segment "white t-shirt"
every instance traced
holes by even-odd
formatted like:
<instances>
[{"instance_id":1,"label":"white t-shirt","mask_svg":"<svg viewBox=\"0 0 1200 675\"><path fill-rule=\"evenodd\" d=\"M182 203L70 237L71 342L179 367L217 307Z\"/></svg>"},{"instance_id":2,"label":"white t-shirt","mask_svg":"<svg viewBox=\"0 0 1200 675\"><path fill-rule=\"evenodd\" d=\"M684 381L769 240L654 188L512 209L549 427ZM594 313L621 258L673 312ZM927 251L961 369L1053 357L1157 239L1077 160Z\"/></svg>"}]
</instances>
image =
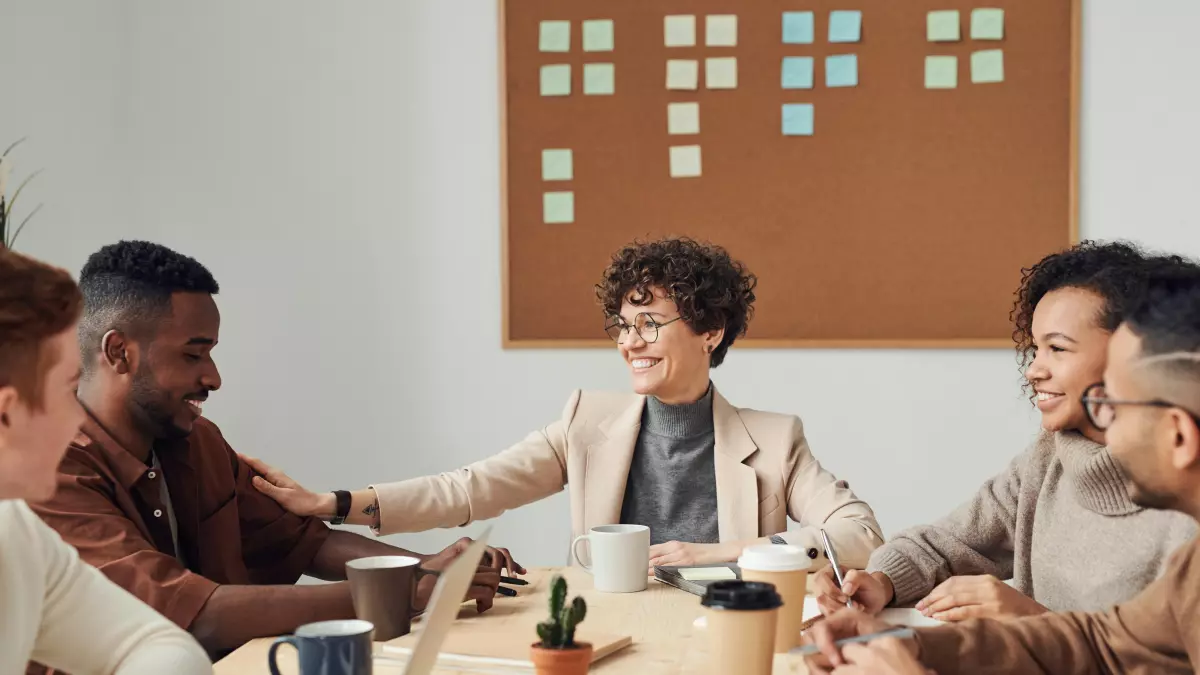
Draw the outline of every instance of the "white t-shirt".
<instances>
[{"instance_id":1,"label":"white t-shirt","mask_svg":"<svg viewBox=\"0 0 1200 675\"><path fill-rule=\"evenodd\" d=\"M0 500L0 674L23 674L29 659L77 675L212 675L212 664L203 649L190 635L116 585L96 569L82 562L77 553L20 500Z\"/></svg>"}]
</instances>

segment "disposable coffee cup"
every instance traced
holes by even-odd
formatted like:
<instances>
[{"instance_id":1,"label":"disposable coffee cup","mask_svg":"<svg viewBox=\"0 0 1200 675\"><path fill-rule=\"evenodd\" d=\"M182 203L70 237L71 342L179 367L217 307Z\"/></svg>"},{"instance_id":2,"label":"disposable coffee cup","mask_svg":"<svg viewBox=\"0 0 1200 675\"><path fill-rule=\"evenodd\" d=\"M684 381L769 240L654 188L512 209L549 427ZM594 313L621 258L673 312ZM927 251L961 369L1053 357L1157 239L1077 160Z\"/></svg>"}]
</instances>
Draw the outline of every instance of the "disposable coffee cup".
<instances>
[{"instance_id":1,"label":"disposable coffee cup","mask_svg":"<svg viewBox=\"0 0 1200 675\"><path fill-rule=\"evenodd\" d=\"M769 583L741 581L718 581L708 585L701 603L706 609L708 642L710 646L709 661L714 675L736 674L741 675L771 675L773 667L775 634L778 615L782 602L775 588Z\"/></svg>"},{"instance_id":2,"label":"disposable coffee cup","mask_svg":"<svg viewBox=\"0 0 1200 675\"><path fill-rule=\"evenodd\" d=\"M774 586L783 603L777 622L774 649L775 653L785 653L800 644L807 579L812 563L804 549L789 545L758 545L745 548L737 563L741 571L741 580L768 583Z\"/></svg>"}]
</instances>

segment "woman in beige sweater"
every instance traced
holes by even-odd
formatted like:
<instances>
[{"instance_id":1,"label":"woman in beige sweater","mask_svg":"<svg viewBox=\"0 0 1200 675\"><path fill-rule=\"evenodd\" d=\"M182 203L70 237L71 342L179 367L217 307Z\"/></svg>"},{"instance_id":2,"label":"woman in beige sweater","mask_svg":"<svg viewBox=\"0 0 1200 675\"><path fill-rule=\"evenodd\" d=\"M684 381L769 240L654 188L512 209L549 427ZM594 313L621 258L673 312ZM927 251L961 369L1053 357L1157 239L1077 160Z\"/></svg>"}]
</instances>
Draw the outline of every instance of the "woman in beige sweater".
<instances>
[{"instance_id":1,"label":"woman in beige sweater","mask_svg":"<svg viewBox=\"0 0 1200 675\"><path fill-rule=\"evenodd\" d=\"M1187 265L1180 257L1147 257L1130 245L1085 243L1052 255L1025 271L1014 312L1016 345L1026 368L1025 375L1042 416L1042 431L1030 448L1013 460L1005 471L986 482L972 499L937 523L905 530L873 553L865 571L849 571L840 590L827 569L813 583L826 613L844 607L847 594L863 609L874 614L887 606L915 606L927 616L947 622L970 618L1035 615L1049 610L1102 610L1131 598L1161 574L1171 553L1195 534L1195 522L1182 514L1141 509L1128 498L1126 478L1104 445L1104 434L1089 423L1080 399L1089 386L1102 380L1108 341L1153 270Z\"/></svg>"},{"instance_id":2,"label":"woman in beige sweater","mask_svg":"<svg viewBox=\"0 0 1200 675\"><path fill-rule=\"evenodd\" d=\"M81 364L75 329L83 298L69 274L0 248L0 673L23 673L29 660L78 675L199 675L213 670L206 654L190 636L81 561L76 551L66 544L29 509L24 500L44 500L55 493L57 467L84 416L75 394Z\"/></svg>"}]
</instances>

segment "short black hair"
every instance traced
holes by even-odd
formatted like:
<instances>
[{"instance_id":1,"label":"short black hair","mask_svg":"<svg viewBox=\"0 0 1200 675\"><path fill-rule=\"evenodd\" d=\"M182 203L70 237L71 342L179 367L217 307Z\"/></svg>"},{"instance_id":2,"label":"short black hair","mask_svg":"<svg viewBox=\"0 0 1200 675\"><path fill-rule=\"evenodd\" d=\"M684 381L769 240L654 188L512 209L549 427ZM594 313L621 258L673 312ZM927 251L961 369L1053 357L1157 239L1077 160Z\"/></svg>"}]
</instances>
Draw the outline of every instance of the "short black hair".
<instances>
[{"instance_id":1,"label":"short black hair","mask_svg":"<svg viewBox=\"0 0 1200 675\"><path fill-rule=\"evenodd\" d=\"M1087 240L1073 247L1047 256L1031 267L1022 270L1022 280L1011 315L1014 325L1013 336L1021 366L1025 368L1032 361L1035 342L1032 327L1034 310L1043 297L1053 291L1065 288L1081 288L1095 293L1103 299L1104 306L1096 320L1100 328L1113 332L1145 294L1147 282L1154 275L1188 267L1192 264L1185 258L1175 255L1148 255L1137 245L1124 241L1100 242Z\"/></svg>"},{"instance_id":2,"label":"short black hair","mask_svg":"<svg viewBox=\"0 0 1200 675\"><path fill-rule=\"evenodd\" d=\"M1200 353L1200 266L1189 265L1175 270L1165 270L1155 275L1148 281L1146 290L1138 305L1132 310L1126 320L1126 325L1142 339L1142 354L1149 356L1185 352Z\"/></svg>"},{"instance_id":3,"label":"short black hair","mask_svg":"<svg viewBox=\"0 0 1200 675\"><path fill-rule=\"evenodd\" d=\"M80 285L84 299L84 311L79 330L85 372L89 369L90 354L107 331L117 329L137 337L149 337L146 330L153 321L169 311L171 295L177 292L217 294L220 288L210 271L193 258L181 254L161 245L144 241L122 241L104 247L89 257L80 274Z\"/></svg>"},{"instance_id":4,"label":"short black hair","mask_svg":"<svg viewBox=\"0 0 1200 675\"><path fill-rule=\"evenodd\" d=\"M615 253L599 284L595 287L597 298L607 318L617 316L627 295L634 291L633 304L649 304L654 300L651 287L661 287L676 304L683 321L696 333L725 328L722 340L710 355L710 367L721 365L731 345L744 334L752 317L757 280L742 263L732 258L724 248L686 238L668 238L650 242L635 242Z\"/></svg>"}]
</instances>

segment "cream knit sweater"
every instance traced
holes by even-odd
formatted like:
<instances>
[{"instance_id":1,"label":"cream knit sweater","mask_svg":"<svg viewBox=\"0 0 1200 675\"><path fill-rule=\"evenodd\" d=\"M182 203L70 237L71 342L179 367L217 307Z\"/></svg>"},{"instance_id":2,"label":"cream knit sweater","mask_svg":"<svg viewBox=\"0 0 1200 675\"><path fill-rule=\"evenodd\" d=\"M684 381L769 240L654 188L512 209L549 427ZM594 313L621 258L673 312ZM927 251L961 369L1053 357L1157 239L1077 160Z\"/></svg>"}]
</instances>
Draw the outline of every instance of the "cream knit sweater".
<instances>
[{"instance_id":1,"label":"cream knit sweater","mask_svg":"<svg viewBox=\"0 0 1200 675\"><path fill-rule=\"evenodd\" d=\"M887 574L896 589L892 605L909 607L950 576L991 574L1003 580L1012 579L1014 587L1052 611L1103 610L1133 597L1164 571L1169 555L1195 535L1197 527L1194 520L1180 513L1141 509L1129 500L1123 473L1107 449L1076 433L1041 433L1033 445L1011 463L1006 471L985 482L975 496L938 523L904 530L872 554L867 569Z\"/></svg>"},{"instance_id":2,"label":"cream knit sweater","mask_svg":"<svg viewBox=\"0 0 1200 675\"><path fill-rule=\"evenodd\" d=\"M187 633L107 579L98 570L82 562L77 553L35 515L22 500L0 501L0 674L24 674L29 659L77 675L211 675L212 664L199 644Z\"/></svg>"}]
</instances>

